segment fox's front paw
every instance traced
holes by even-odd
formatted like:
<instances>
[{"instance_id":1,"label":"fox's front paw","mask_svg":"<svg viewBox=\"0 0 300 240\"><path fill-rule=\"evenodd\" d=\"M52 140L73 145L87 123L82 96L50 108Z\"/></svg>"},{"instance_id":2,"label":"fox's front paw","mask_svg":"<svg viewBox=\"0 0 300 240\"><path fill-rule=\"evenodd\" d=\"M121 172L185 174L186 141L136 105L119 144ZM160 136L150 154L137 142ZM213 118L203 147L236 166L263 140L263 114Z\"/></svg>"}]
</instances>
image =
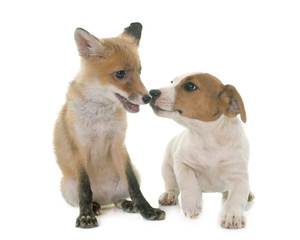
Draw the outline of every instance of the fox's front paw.
<instances>
[{"instance_id":1,"label":"fox's front paw","mask_svg":"<svg viewBox=\"0 0 300 240\"><path fill-rule=\"evenodd\" d=\"M116 206L126 212L131 213L137 213L138 211L132 201L124 200L122 200L120 201L116 203L115 202L115 206Z\"/></svg>"},{"instance_id":2,"label":"fox's front paw","mask_svg":"<svg viewBox=\"0 0 300 240\"><path fill-rule=\"evenodd\" d=\"M92 206L94 214L97 216L99 216L101 213L101 208L100 204L96 203L98 202L93 202L93 206Z\"/></svg>"},{"instance_id":3,"label":"fox's front paw","mask_svg":"<svg viewBox=\"0 0 300 240\"><path fill-rule=\"evenodd\" d=\"M221 221L221 226L224 228L235 229L244 228L246 225L246 219L243 213L243 212L233 210L229 210L222 214Z\"/></svg>"},{"instance_id":4,"label":"fox's front paw","mask_svg":"<svg viewBox=\"0 0 300 240\"><path fill-rule=\"evenodd\" d=\"M145 218L149 220L164 220L166 215L165 216L165 212L159 209L153 208L151 209L146 209L140 210L141 215Z\"/></svg>"},{"instance_id":5,"label":"fox's front paw","mask_svg":"<svg viewBox=\"0 0 300 240\"><path fill-rule=\"evenodd\" d=\"M178 202L178 195L174 193L170 192L166 192L162 194L159 198L159 204L164 205L176 205Z\"/></svg>"},{"instance_id":6,"label":"fox's front paw","mask_svg":"<svg viewBox=\"0 0 300 240\"><path fill-rule=\"evenodd\" d=\"M77 218L76 223L76 227L85 228L91 228L98 227L98 223L96 217L94 216L85 215L81 215Z\"/></svg>"}]
</instances>

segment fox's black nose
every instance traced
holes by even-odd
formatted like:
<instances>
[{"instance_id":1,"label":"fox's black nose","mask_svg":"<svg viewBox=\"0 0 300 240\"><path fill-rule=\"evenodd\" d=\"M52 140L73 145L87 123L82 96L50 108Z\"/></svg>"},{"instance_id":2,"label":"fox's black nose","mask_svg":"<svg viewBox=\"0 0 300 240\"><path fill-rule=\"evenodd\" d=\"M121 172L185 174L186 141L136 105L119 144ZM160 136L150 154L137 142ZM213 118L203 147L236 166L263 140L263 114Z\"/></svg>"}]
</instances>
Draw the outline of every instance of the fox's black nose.
<instances>
[{"instance_id":1,"label":"fox's black nose","mask_svg":"<svg viewBox=\"0 0 300 240\"><path fill-rule=\"evenodd\" d=\"M161 91L157 89L152 89L154 90L150 90L150 92L149 92L152 97L153 102L154 101L158 98L159 98L160 94L161 96Z\"/></svg>"},{"instance_id":2,"label":"fox's black nose","mask_svg":"<svg viewBox=\"0 0 300 240\"><path fill-rule=\"evenodd\" d=\"M142 98L143 102L146 104L150 102L151 100L151 96L149 94L145 94Z\"/></svg>"}]
</instances>

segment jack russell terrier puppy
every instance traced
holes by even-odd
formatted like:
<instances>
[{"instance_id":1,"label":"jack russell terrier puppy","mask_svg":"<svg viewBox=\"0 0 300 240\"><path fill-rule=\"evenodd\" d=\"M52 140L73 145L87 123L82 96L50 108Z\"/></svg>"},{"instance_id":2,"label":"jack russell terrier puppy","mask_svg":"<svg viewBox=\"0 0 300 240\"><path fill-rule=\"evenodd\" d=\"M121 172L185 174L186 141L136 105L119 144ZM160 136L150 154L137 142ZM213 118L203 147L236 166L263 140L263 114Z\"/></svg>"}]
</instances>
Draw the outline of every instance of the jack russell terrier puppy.
<instances>
[{"instance_id":1,"label":"jack russell terrier puppy","mask_svg":"<svg viewBox=\"0 0 300 240\"><path fill-rule=\"evenodd\" d=\"M214 76L204 73L186 74L173 80L171 87L151 90L150 95L152 96L151 105L156 115L172 119L187 128L184 132L172 139L167 147L162 167L162 173L165 184L165 191L158 200L161 205L176 205L178 201L178 196L181 192L181 199L182 209L185 215L194 218L200 214L202 207L202 192L222 192L225 200L221 217L221 226L225 228L240 228L245 227L246 222L244 211L247 201L253 200L254 196L249 190L248 171L249 144L240 121L236 116L240 114L241 120L246 123L246 113L242 99L237 90L231 85L224 85Z\"/></svg>"}]
</instances>

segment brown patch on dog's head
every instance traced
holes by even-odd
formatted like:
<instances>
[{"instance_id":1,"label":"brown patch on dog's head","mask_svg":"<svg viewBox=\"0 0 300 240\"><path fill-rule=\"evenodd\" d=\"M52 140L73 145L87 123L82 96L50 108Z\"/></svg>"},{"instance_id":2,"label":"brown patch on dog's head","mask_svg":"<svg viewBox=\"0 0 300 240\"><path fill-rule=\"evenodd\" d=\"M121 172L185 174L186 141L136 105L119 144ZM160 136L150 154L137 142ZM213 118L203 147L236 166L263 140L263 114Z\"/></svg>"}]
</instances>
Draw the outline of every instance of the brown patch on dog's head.
<instances>
[{"instance_id":1,"label":"brown patch on dog's head","mask_svg":"<svg viewBox=\"0 0 300 240\"><path fill-rule=\"evenodd\" d=\"M222 83L216 78L211 75L207 74L198 74L184 78L176 87L176 96L175 101L174 108L180 112L182 116L203 121L212 121L218 119L221 114L219 107L218 100L218 96L222 89Z\"/></svg>"},{"instance_id":2,"label":"brown patch on dog's head","mask_svg":"<svg viewBox=\"0 0 300 240\"><path fill-rule=\"evenodd\" d=\"M181 115L192 119L196 119L207 122L216 120L224 113L228 117L234 118L239 114L241 114L241 118L243 122L246 122L246 115L243 102L238 92L233 86L229 85L224 86L217 78L209 74L197 74L188 76L181 80L175 87L176 96L175 98L174 109L178 111Z\"/></svg>"}]
</instances>

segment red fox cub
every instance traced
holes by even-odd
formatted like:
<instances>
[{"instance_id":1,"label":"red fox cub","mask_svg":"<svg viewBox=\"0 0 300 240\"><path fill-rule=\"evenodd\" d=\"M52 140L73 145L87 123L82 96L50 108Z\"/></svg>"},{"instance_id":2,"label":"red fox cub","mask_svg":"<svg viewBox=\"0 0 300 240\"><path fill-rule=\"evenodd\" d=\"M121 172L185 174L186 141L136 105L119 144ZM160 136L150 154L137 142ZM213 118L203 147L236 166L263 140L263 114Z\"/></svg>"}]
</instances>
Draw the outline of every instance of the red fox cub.
<instances>
[{"instance_id":1,"label":"red fox cub","mask_svg":"<svg viewBox=\"0 0 300 240\"><path fill-rule=\"evenodd\" d=\"M161 220L165 218L165 212L159 209L152 208L140 191L138 173L132 164L124 142L127 125L126 111L133 113L139 112L139 105L149 103L151 98L140 79L141 65L138 53L138 48L142 27L141 23L132 23L129 27L125 28L122 34L114 38L99 39L79 27L75 32L75 39L81 60L80 71L70 85L67 94L65 103L57 120L54 133L54 146L58 164L62 172L61 188L63 196L69 204L80 207L80 213L76 221L76 227L89 228L99 226L95 216L100 214L102 205L113 204L127 212L140 212L143 217L150 220ZM132 201L126 200L129 196Z\"/></svg>"}]
</instances>

